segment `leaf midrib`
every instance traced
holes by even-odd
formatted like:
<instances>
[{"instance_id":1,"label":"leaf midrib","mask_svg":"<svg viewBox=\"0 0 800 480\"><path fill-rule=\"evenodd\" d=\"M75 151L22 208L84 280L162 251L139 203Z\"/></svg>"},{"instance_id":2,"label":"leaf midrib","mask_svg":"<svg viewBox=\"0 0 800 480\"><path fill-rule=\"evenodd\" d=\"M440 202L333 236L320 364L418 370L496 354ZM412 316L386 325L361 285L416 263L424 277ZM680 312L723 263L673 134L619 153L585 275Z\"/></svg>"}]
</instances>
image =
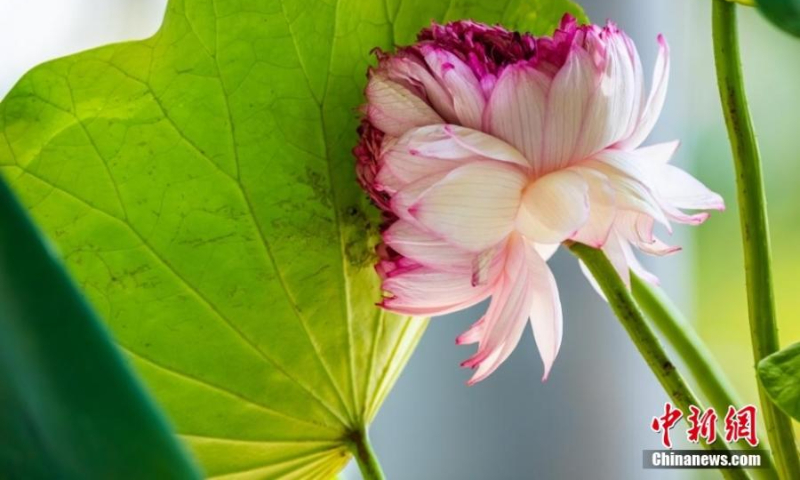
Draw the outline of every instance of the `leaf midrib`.
<instances>
[{"instance_id":1,"label":"leaf midrib","mask_svg":"<svg viewBox=\"0 0 800 480\"><path fill-rule=\"evenodd\" d=\"M338 411L336 415L345 427L349 426L355 418L343 396L338 383L333 377L329 366L322 355L314 337L310 332L306 321L301 314L281 272L259 220L255 213L252 202L246 188L242 183L237 172L237 179L236 183L246 201L249 212L258 230L262 245L268 256L287 300L299 321L305 334L312 345L319 361L344 408L349 420L345 420ZM322 113L322 104L317 101L298 49L293 31L284 10L283 0L279 0L281 5L282 16L287 26L303 76L307 84L308 92L318 105L320 110L320 121L323 130L322 139L326 147L326 158L329 168L329 181L332 194L337 226L343 255L343 245L338 207L330 174L330 157L327 147L327 139L324 133L325 125ZM215 24L215 51L212 56L221 88L230 127L231 144L238 173L240 171L238 146L235 135L234 124L228 97L228 88L225 83L218 60L219 44L219 16L217 8L217 0L212 0ZM350 326L351 316L347 315L349 339L348 350L350 354L350 372L351 382L354 377L354 371L352 359L352 330ZM343 269L343 279L346 286L349 281ZM192 32L202 44L202 41L192 26ZM349 311L349 295L344 298ZM192 24L188 16L184 15L186 22ZM339 0L335 4L338 11ZM335 22L333 33L335 38ZM165 110L163 115L168 116Z\"/></svg>"}]
</instances>

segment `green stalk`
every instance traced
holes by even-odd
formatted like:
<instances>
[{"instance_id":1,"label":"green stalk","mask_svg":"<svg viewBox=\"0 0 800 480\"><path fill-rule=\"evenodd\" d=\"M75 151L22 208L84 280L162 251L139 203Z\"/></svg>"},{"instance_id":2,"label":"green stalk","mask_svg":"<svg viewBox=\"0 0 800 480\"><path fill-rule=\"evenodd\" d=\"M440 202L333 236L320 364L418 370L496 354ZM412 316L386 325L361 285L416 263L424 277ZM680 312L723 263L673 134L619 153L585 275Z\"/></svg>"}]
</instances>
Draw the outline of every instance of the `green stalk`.
<instances>
[{"instance_id":1,"label":"green stalk","mask_svg":"<svg viewBox=\"0 0 800 480\"><path fill-rule=\"evenodd\" d=\"M579 243L572 243L569 248L586 266L597 282L613 310L641 354L674 404L683 412L688 412L690 405L701 406L701 404L671 360L646 320L643 313L635 302L631 293L602 251ZM747 472L741 469L720 469L721 473L728 479L746 479L750 478ZM731 450L725 442L719 441L709 444L701 439L702 445L708 450L726 452Z\"/></svg>"},{"instance_id":2,"label":"green stalk","mask_svg":"<svg viewBox=\"0 0 800 480\"><path fill-rule=\"evenodd\" d=\"M634 274L631 274L632 295L656 329L673 349L686 367L705 397L717 412L725 413L729 405L738 406L742 404L721 368L694 329L668 297L658 288L651 285ZM777 471L771 457L765 455L763 468L757 472L760 477L773 479L777 477ZM742 450L757 450L742 440L735 445Z\"/></svg>"},{"instance_id":3,"label":"green stalk","mask_svg":"<svg viewBox=\"0 0 800 480\"><path fill-rule=\"evenodd\" d=\"M655 327L672 347L685 364L709 402L718 412L727 410L729 405L742 405L734 391L722 372L719 366L696 333L676 307L662 292L632 273L631 277L632 292L636 301Z\"/></svg>"},{"instance_id":4,"label":"green stalk","mask_svg":"<svg viewBox=\"0 0 800 480\"><path fill-rule=\"evenodd\" d=\"M370 442L366 427L363 427L358 430L353 432L350 438L350 448L357 462L362 475L363 480L385 480L384 474Z\"/></svg>"},{"instance_id":5,"label":"green stalk","mask_svg":"<svg viewBox=\"0 0 800 480\"><path fill-rule=\"evenodd\" d=\"M743 243L751 337L755 363L770 354L779 350L779 346L771 269L771 256L765 197L760 156L748 108L740 60L736 11L736 5L724 0L713 0L713 39L719 91L733 154ZM763 388L759 384L759 394L761 402L761 413L765 423L769 442L782 479L800 479L800 464L790 418L771 402Z\"/></svg>"}]
</instances>

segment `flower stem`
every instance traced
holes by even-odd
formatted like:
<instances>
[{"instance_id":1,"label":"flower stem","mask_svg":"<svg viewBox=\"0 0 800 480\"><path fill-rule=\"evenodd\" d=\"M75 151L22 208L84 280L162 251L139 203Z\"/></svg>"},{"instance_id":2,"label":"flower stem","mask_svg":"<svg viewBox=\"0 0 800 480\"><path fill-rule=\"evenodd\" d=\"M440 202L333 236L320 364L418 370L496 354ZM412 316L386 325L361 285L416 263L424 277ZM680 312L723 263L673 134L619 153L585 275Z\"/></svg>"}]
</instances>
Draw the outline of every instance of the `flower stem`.
<instances>
[{"instance_id":1,"label":"flower stem","mask_svg":"<svg viewBox=\"0 0 800 480\"><path fill-rule=\"evenodd\" d=\"M350 439L350 448L357 462L362 475L363 480L385 480L384 474L370 442L366 427L362 427L351 434Z\"/></svg>"},{"instance_id":2,"label":"flower stem","mask_svg":"<svg viewBox=\"0 0 800 480\"><path fill-rule=\"evenodd\" d=\"M737 192L742 233L751 336L755 363L770 354L779 350L771 268L771 256L765 197L760 156L748 108L740 60L736 11L736 5L723 0L713 0L713 38L718 85L733 155L737 181ZM790 419L772 403L763 388L759 385L762 415L764 419L769 440L781 477L785 479L800 479L800 462Z\"/></svg>"},{"instance_id":3,"label":"flower stem","mask_svg":"<svg viewBox=\"0 0 800 480\"><path fill-rule=\"evenodd\" d=\"M729 406L741 406L742 404L721 368L693 328L677 308L661 289L653 286L632 273L631 277L632 293L634 298L655 328L675 351L684 364L709 403L719 412L725 412ZM763 469L758 470L759 477L772 479L777 478L777 471L771 457L765 455ZM743 440L736 444L739 449L744 450L756 449Z\"/></svg>"},{"instance_id":4,"label":"flower stem","mask_svg":"<svg viewBox=\"0 0 800 480\"><path fill-rule=\"evenodd\" d=\"M608 259L602 251L579 243L573 243L568 247L587 267L599 285L611 307L641 354L675 405L683 412L689 412L689 405L701 406L701 404L673 363L668 356L660 342L650 327L628 288L616 272ZM728 479L746 479L750 478L747 472L741 469L722 469L721 473ZM701 439L703 446L709 450L720 451L729 451L727 444L719 440L710 444Z\"/></svg>"},{"instance_id":5,"label":"flower stem","mask_svg":"<svg viewBox=\"0 0 800 480\"><path fill-rule=\"evenodd\" d=\"M683 316L663 293L637 276L632 274L631 279L633 296L652 323L684 362L694 378L699 380L698 385L712 405L719 411L726 411L729 405L737 406L741 404L733 389L727 381L719 366L696 333Z\"/></svg>"}]
</instances>

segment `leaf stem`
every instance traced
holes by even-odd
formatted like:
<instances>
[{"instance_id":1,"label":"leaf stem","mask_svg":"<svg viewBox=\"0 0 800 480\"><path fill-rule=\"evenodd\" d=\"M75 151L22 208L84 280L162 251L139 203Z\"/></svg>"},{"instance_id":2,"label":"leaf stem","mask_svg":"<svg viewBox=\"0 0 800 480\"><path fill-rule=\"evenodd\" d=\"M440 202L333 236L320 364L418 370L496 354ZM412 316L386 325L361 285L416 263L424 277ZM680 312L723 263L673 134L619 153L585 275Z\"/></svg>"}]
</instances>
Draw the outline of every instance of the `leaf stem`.
<instances>
[{"instance_id":1,"label":"leaf stem","mask_svg":"<svg viewBox=\"0 0 800 480\"><path fill-rule=\"evenodd\" d=\"M737 406L742 404L721 368L694 329L668 297L658 288L651 285L632 273L631 277L632 293L634 298L655 328L675 351L684 364L709 403L719 412L725 412L730 405ZM759 477L777 479L777 471L771 457L765 455L763 469L757 471ZM740 450L756 450L743 440L736 444Z\"/></svg>"},{"instance_id":2,"label":"leaf stem","mask_svg":"<svg viewBox=\"0 0 800 480\"><path fill-rule=\"evenodd\" d=\"M760 156L750 116L743 80L739 48L736 9L736 5L724 0L713 0L713 38L718 85L734 161L744 254L751 337L755 363L770 354L779 350L779 346L773 290L771 254L765 198ZM772 403L759 383L759 395L768 437L781 477L785 479L800 479L800 466L790 418Z\"/></svg>"},{"instance_id":3,"label":"leaf stem","mask_svg":"<svg viewBox=\"0 0 800 480\"><path fill-rule=\"evenodd\" d=\"M631 279L633 296L652 323L684 362L694 378L702 381L698 383L700 388L713 406L719 411L725 411L729 405L740 405L740 401L715 360L696 333L676 307L660 290L632 274Z\"/></svg>"},{"instance_id":4,"label":"leaf stem","mask_svg":"<svg viewBox=\"0 0 800 480\"><path fill-rule=\"evenodd\" d=\"M631 339L675 405L683 412L688 412L690 405L701 406L701 404L673 363L668 356L660 342L650 327L628 288L616 272L608 259L602 251L579 243L571 243L569 248L587 267L599 285L614 312L629 335ZM721 473L728 479L746 479L750 478L747 472L741 469L722 469ZM709 450L726 451L730 450L725 442L718 441L708 444L701 439L703 446Z\"/></svg>"},{"instance_id":5,"label":"leaf stem","mask_svg":"<svg viewBox=\"0 0 800 480\"><path fill-rule=\"evenodd\" d=\"M363 480L386 480L377 457L371 445L366 427L362 427L352 433L350 439L350 448L357 462L362 475Z\"/></svg>"}]
</instances>

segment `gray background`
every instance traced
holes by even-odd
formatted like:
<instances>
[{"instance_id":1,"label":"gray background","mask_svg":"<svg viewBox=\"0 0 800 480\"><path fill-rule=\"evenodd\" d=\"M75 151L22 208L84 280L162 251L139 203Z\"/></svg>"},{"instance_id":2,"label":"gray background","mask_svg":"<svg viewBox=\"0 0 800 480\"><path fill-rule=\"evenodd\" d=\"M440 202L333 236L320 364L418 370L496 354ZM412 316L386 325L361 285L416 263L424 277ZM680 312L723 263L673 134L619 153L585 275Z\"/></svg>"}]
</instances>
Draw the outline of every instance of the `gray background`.
<instances>
[{"instance_id":1,"label":"gray background","mask_svg":"<svg viewBox=\"0 0 800 480\"><path fill-rule=\"evenodd\" d=\"M696 478L692 472L641 470L641 450L659 448L658 436L649 431L650 418L661 409L666 398L618 324L578 271L575 260L562 250L551 260L560 288L564 308L565 330L563 348L548 382L540 383L542 367L531 336L527 334L511 358L489 379L471 388L464 385L470 374L457 366L475 347L456 347L453 339L479 317L484 306L434 320L370 430L374 443L389 479L439 480L458 479L627 479ZM676 163L689 166L699 130L722 127L714 82L710 38L710 0L585 0L584 7L596 22L612 17L636 42L648 73L653 67L657 33L665 33L672 47L672 71L670 91L663 115L650 141L685 140ZM109 42L148 36L158 27L166 0L0 0L0 96L4 95L23 72L42 61ZM680 255L653 264L668 291L687 312L692 310L690 265L694 249L687 228L681 228L674 240L686 247ZM746 22L764 30L764 21L747 11ZM346 479L361 478L353 464L343 473ZM719 478L716 472L702 474L710 478Z\"/></svg>"}]
</instances>

